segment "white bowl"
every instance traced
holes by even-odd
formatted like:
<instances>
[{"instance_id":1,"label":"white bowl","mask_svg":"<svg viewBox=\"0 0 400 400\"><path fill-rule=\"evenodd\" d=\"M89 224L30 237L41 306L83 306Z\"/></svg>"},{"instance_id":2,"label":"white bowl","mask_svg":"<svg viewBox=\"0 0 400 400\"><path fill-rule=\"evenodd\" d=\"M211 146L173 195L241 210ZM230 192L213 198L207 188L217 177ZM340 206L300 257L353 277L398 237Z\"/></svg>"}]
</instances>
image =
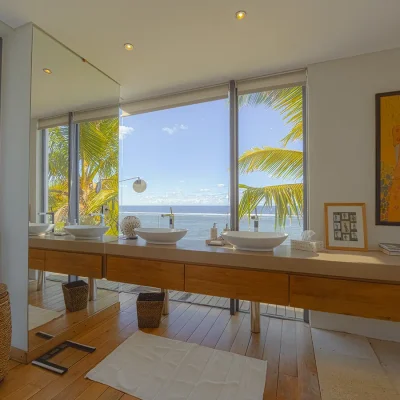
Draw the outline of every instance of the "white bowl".
<instances>
[{"instance_id":1,"label":"white bowl","mask_svg":"<svg viewBox=\"0 0 400 400\"><path fill-rule=\"evenodd\" d=\"M54 228L54 224L40 223L33 223L29 222L29 231L28 231L30 236L40 236L50 231Z\"/></svg>"},{"instance_id":2,"label":"white bowl","mask_svg":"<svg viewBox=\"0 0 400 400\"><path fill-rule=\"evenodd\" d=\"M183 229L156 228L136 228L135 231L137 235L143 239L148 243L155 244L174 244L183 238L189 230Z\"/></svg>"},{"instance_id":3,"label":"white bowl","mask_svg":"<svg viewBox=\"0 0 400 400\"><path fill-rule=\"evenodd\" d=\"M229 231L222 234L225 240L231 244L236 248L240 250L253 251L272 251L276 247L283 243L287 238L289 234L274 232L263 232Z\"/></svg>"},{"instance_id":4,"label":"white bowl","mask_svg":"<svg viewBox=\"0 0 400 400\"><path fill-rule=\"evenodd\" d=\"M66 231L75 237L75 239L97 239L102 237L110 228L106 226L92 225L70 225L64 227L65 232Z\"/></svg>"}]
</instances>

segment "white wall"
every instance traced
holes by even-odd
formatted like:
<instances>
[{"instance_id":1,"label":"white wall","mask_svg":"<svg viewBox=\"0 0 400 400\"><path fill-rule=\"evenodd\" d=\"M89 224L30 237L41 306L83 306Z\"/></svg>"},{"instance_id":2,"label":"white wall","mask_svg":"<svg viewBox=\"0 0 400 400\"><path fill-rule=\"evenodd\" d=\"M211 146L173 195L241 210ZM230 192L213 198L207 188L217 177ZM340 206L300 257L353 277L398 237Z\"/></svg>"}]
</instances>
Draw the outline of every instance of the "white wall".
<instances>
[{"instance_id":1,"label":"white wall","mask_svg":"<svg viewBox=\"0 0 400 400\"><path fill-rule=\"evenodd\" d=\"M3 54L1 88L2 102L1 106L0 137L0 280L7 283L11 298L13 332L12 345L23 350L28 350L28 325L27 321L28 297L28 206L29 184L29 146L30 112L31 70L32 31L32 25L29 24L15 30L3 38Z\"/></svg>"},{"instance_id":2,"label":"white wall","mask_svg":"<svg viewBox=\"0 0 400 400\"><path fill-rule=\"evenodd\" d=\"M310 228L317 232L320 238L323 238L324 228L323 206L325 202L365 202L367 206L367 221L369 248L376 248L379 242L400 242L400 227L375 226L375 93L400 90L400 49L370 54L312 65L308 67L309 135L308 150L309 172L309 206Z\"/></svg>"},{"instance_id":3,"label":"white wall","mask_svg":"<svg viewBox=\"0 0 400 400\"><path fill-rule=\"evenodd\" d=\"M310 228L317 232L320 238L324 239L324 217L323 212L324 202L365 202L367 206L367 221L369 248L376 248L379 242L400 242L400 227L375 226L375 93L400 90L400 49L370 54L312 65L308 67L309 104L308 121L308 150L309 208ZM400 341L400 324L396 323L317 312L310 312L310 318L312 327L336 330L384 339Z\"/></svg>"}]
</instances>

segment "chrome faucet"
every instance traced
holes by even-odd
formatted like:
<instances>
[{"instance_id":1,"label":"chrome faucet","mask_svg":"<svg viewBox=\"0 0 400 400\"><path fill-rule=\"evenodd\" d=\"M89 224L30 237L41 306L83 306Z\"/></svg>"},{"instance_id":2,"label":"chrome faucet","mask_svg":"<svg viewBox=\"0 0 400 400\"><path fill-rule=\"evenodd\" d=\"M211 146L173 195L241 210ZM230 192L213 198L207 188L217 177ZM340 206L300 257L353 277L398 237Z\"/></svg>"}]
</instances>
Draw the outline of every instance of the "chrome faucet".
<instances>
[{"instance_id":1,"label":"chrome faucet","mask_svg":"<svg viewBox=\"0 0 400 400\"><path fill-rule=\"evenodd\" d=\"M259 218L257 213L257 209L255 209L255 215L252 215L251 218L254 222L254 232L258 232L259 230Z\"/></svg>"},{"instance_id":2,"label":"chrome faucet","mask_svg":"<svg viewBox=\"0 0 400 400\"><path fill-rule=\"evenodd\" d=\"M105 224L105 214L108 210L107 206L103 205L101 208L101 212L99 213L94 213L88 214L92 217L99 216L100 218L100 226L104 226Z\"/></svg>"},{"instance_id":3,"label":"chrome faucet","mask_svg":"<svg viewBox=\"0 0 400 400\"><path fill-rule=\"evenodd\" d=\"M40 212L39 211L38 216L47 216L47 214L50 218L50 222L49 223L54 225L55 223L55 213L53 212ZM54 226L50 232L54 233Z\"/></svg>"},{"instance_id":4,"label":"chrome faucet","mask_svg":"<svg viewBox=\"0 0 400 400\"><path fill-rule=\"evenodd\" d=\"M90 214L89 215L89 216L94 217L99 216L100 218L100 224L98 225L103 226L105 225L105 215L102 213L92 213Z\"/></svg>"},{"instance_id":5,"label":"chrome faucet","mask_svg":"<svg viewBox=\"0 0 400 400\"><path fill-rule=\"evenodd\" d=\"M169 227L170 229L174 229L174 221L175 217L172 210L172 207L170 207L170 213L168 214L161 214L161 216L162 218L167 217L169 217Z\"/></svg>"}]
</instances>

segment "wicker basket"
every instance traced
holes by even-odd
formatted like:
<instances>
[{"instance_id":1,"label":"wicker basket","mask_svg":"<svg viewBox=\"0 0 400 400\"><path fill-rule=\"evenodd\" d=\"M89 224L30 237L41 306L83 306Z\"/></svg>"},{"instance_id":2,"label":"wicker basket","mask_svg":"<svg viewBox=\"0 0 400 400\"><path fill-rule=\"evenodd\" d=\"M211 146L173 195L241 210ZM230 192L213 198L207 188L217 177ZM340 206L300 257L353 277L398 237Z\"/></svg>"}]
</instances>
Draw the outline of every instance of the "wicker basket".
<instances>
[{"instance_id":1,"label":"wicker basket","mask_svg":"<svg viewBox=\"0 0 400 400\"><path fill-rule=\"evenodd\" d=\"M9 295L7 291L7 286L4 284L0 284L0 382L4 380L8 369L8 363L10 354L11 346L11 335L12 331L11 318L11 313L10 306Z\"/></svg>"},{"instance_id":2,"label":"wicker basket","mask_svg":"<svg viewBox=\"0 0 400 400\"><path fill-rule=\"evenodd\" d=\"M79 281L68 283L64 283L62 286L64 297L65 305L67 310L71 312L78 311L86 308L88 301L88 284L80 279Z\"/></svg>"},{"instance_id":3,"label":"wicker basket","mask_svg":"<svg viewBox=\"0 0 400 400\"><path fill-rule=\"evenodd\" d=\"M137 300L137 308L138 328L155 328L159 327L160 322L165 298L165 293L140 293Z\"/></svg>"}]
</instances>

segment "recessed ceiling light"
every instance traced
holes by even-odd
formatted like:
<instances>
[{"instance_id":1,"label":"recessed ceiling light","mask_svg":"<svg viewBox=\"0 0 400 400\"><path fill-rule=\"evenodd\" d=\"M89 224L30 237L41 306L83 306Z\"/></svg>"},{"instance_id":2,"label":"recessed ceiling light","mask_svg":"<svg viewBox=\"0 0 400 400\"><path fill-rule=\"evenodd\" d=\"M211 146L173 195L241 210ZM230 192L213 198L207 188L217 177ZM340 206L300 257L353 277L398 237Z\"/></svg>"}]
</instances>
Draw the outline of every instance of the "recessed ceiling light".
<instances>
[{"instance_id":1,"label":"recessed ceiling light","mask_svg":"<svg viewBox=\"0 0 400 400\"><path fill-rule=\"evenodd\" d=\"M246 15L246 11L241 10L241 11L236 12L235 17L236 15L236 19L241 20L245 18L247 14Z\"/></svg>"},{"instance_id":2,"label":"recessed ceiling light","mask_svg":"<svg viewBox=\"0 0 400 400\"><path fill-rule=\"evenodd\" d=\"M124 46L125 49L129 51L133 50L134 47L133 44L129 43L125 43Z\"/></svg>"},{"instance_id":3,"label":"recessed ceiling light","mask_svg":"<svg viewBox=\"0 0 400 400\"><path fill-rule=\"evenodd\" d=\"M52 74L52 70L48 68L44 68L43 71L44 73L48 74Z\"/></svg>"}]
</instances>

